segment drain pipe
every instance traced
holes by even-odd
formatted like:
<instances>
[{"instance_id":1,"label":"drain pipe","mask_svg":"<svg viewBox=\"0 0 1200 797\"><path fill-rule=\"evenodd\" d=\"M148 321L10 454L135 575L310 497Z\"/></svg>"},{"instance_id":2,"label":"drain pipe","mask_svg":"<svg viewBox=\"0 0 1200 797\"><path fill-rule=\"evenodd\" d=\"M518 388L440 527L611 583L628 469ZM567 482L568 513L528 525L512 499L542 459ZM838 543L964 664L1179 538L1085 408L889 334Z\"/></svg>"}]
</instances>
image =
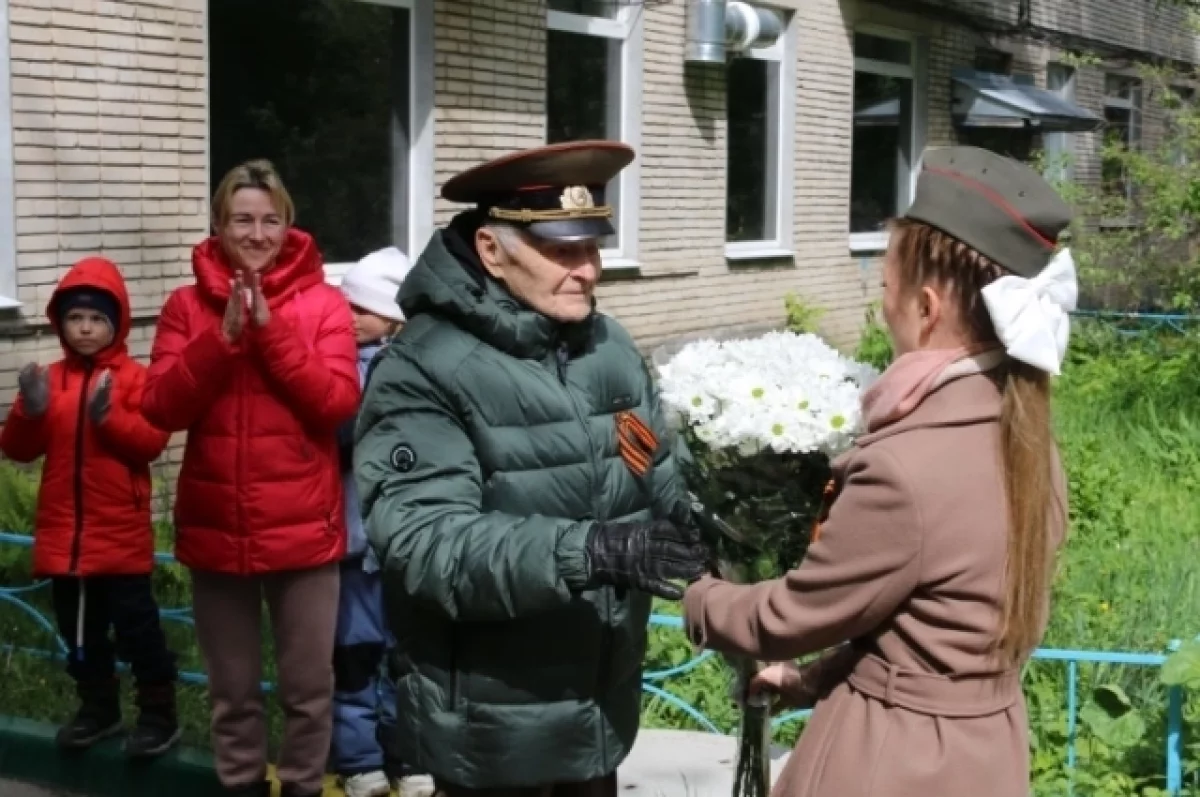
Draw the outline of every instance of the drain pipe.
<instances>
[{"instance_id":1,"label":"drain pipe","mask_svg":"<svg viewBox=\"0 0 1200 797\"><path fill-rule=\"evenodd\" d=\"M687 34L685 54L685 60L689 62L714 63L725 63L726 59L725 45L726 39L726 0L688 0L687 13Z\"/></svg>"}]
</instances>

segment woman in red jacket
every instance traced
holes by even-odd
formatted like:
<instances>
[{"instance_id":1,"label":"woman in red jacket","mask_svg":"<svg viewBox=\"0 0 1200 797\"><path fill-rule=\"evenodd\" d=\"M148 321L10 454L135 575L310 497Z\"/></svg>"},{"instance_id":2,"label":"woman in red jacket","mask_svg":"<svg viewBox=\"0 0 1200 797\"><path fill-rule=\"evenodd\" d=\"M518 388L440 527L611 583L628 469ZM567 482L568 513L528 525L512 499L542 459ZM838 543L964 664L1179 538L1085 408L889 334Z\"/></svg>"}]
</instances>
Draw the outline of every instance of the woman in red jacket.
<instances>
[{"instance_id":1,"label":"woman in red jacket","mask_svg":"<svg viewBox=\"0 0 1200 797\"><path fill-rule=\"evenodd\" d=\"M338 291L324 282L321 256L311 236L292 227L293 205L272 165L254 160L228 172L216 190L212 208L213 235L192 250L196 283L174 291L159 318L142 405L145 417L164 429L189 432L175 501L176 556L192 573L196 630L208 672L214 746L219 778L230 794L268 795L266 726L261 684L261 605L265 597L271 619L281 700L286 718L278 771L285 797L319 796L331 734L332 656L338 594L338 563L344 553L345 535L336 428L356 413L360 392L351 315Z\"/></svg>"}]
</instances>

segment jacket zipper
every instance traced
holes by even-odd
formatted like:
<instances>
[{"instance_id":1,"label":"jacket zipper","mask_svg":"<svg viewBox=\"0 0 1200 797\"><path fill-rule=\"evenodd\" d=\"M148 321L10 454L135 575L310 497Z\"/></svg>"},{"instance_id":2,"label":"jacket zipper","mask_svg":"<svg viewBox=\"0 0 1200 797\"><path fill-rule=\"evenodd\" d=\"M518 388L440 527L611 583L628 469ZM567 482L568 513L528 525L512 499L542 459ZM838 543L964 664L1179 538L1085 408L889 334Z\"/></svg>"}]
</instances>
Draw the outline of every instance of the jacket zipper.
<instances>
[{"instance_id":1,"label":"jacket zipper","mask_svg":"<svg viewBox=\"0 0 1200 797\"><path fill-rule=\"evenodd\" d=\"M235 382L235 386L237 397L237 422L235 431L237 444L235 446L235 472L237 479L238 491L246 483L243 471L244 458L242 452L243 431L245 426L244 412L245 374L240 361L235 366L237 370ZM246 549L248 538L248 533L244 527L245 517L241 495L235 492L236 519L238 534L238 574L247 575L248 556Z\"/></svg>"},{"instance_id":2,"label":"jacket zipper","mask_svg":"<svg viewBox=\"0 0 1200 797\"><path fill-rule=\"evenodd\" d=\"M135 473L132 467L128 469L131 485L131 491L133 496L135 509L140 511L142 507L142 498Z\"/></svg>"},{"instance_id":3,"label":"jacket zipper","mask_svg":"<svg viewBox=\"0 0 1200 797\"><path fill-rule=\"evenodd\" d=\"M85 450L85 438L88 415L87 411L88 389L93 369L91 362L84 362L84 379L81 387L75 438L74 494L75 504L74 532L68 571L74 574L77 570L80 556L83 530L83 510L84 496L83 461Z\"/></svg>"},{"instance_id":4,"label":"jacket zipper","mask_svg":"<svg viewBox=\"0 0 1200 797\"><path fill-rule=\"evenodd\" d=\"M555 349L555 356L557 375L565 391L577 418L581 424L587 441L592 469L592 504L594 520L602 524L607 518L600 500L600 475L599 470L600 456L590 428L588 414L582 411L574 395L567 384L566 375L569 352L566 344L560 342ZM610 646L611 626L613 621L612 590L605 587L602 591L605 622L602 631L601 651L608 651ZM607 654L601 656L597 685L597 700L602 699L605 693L608 676L608 668L609 658ZM607 736L601 727L599 731L602 759L605 769L610 768L609 753L607 746Z\"/></svg>"}]
</instances>

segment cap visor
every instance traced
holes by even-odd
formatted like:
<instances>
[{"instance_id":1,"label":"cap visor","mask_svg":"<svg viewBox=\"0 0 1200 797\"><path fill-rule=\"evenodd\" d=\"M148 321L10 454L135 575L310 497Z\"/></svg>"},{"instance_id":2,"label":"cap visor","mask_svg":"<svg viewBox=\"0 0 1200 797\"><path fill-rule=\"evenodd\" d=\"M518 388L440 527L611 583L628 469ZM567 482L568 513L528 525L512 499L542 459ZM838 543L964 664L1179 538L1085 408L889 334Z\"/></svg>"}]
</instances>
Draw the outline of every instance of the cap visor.
<instances>
[{"instance_id":1,"label":"cap visor","mask_svg":"<svg viewBox=\"0 0 1200 797\"><path fill-rule=\"evenodd\" d=\"M531 234L544 240L569 242L606 237L616 233L609 219L597 218L586 218L536 222L531 223L524 228Z\"/></svg>"}]
</instances>

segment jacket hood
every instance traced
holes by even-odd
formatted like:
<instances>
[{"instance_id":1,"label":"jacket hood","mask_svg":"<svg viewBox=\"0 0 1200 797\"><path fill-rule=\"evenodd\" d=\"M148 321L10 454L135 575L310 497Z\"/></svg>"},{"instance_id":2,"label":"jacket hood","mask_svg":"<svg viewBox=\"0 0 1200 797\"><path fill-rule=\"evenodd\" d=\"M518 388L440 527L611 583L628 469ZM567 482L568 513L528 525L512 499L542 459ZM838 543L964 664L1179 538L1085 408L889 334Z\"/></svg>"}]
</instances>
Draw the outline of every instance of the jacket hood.
<instances>
[{"instance_id":1,"label":"jacket hood","mask_svg":"<svg viewBox=\"0 0 1200 797\"><path fill-rule=\"evenodd\" d=\"M52 327L61 340L62 336L56 305L64 292L79 288L86 288L103 291L113 297L119 309L119 319L112 343L91 358L100 365L127 353L126 343L131 327L132 320L130 303L125 281L115 263L103 257L87 257L77 262L58 283L46 307L46 313ZM67 360L77 359L78 355L63 342L62 347Z\"/></svg>"},{"instance_id":2,"label":"jacket hood","mask_svg":"<svg viewBox=\"0 0 1200 797\"><path fill-rule=\"evenodd\" d=\"M595 317L594 313L581 323L563 324L547 317L521 303L501 283L487 275L471 243L479 226L477 215L471 210L456 216L449 226L435 233L401 287L399 298L401 308L410 321L423 313L441 316L495 348L517 357L540 359L565 342L571 350L578 350L588 342Z\"/></svg>"},{"instance_id":3,"label":"jacket hood","mask_svg":"<svg viewBox=\"0 0 1200 797\"><path fill-rule=\"evenodd\" d=\"M310 234L291 227L287 232L275 264L262 274L262 290L270 308L275 309L290 295L320 283L324 280L323 261L315 241ZM234 276L235 271L217 236L212 236L195 245L192 255L192 263L198 289L208 303L224 305L230 297L230 281Z\"/></svg>"}]
</instances>

